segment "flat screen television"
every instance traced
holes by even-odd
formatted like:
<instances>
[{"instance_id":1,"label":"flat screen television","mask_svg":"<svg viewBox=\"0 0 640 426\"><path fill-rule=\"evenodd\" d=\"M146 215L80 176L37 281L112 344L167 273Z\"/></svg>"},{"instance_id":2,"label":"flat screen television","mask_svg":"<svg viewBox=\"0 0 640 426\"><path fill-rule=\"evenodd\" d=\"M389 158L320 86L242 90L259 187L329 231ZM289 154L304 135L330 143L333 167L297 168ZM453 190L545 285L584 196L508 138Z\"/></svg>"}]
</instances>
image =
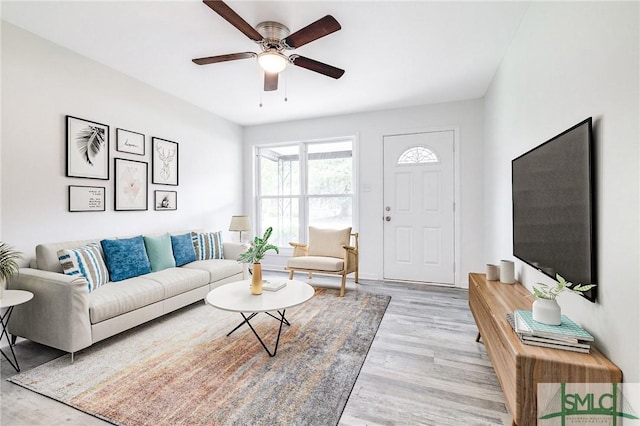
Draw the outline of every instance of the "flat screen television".
<instances>
[{"instance_id":1,"label":"flat screen television","mask_svg":"<svg viewBox=\"0 0 640 426\"><path fill-rule=\"evenodd\" d=\"M512 162L513 242L514 256L531 266L553 278L558 274L574 284L597 284L597 273L594 180L592 117L585 120L516 158ZM597 286L583 294L590 301L595 302Z\"/></svg>"}]
</instances>

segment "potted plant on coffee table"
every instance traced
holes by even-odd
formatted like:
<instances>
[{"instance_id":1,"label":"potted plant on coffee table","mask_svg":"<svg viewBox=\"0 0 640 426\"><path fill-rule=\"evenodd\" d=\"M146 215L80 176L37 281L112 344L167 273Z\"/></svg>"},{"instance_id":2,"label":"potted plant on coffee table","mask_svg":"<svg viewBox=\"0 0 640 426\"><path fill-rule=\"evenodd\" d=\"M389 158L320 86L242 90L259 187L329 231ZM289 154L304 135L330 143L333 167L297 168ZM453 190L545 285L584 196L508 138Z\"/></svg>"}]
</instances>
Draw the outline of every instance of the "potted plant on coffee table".
<instances>
[{"instance_id":1,"label":"potted plant on coffee table","mask_svg":"<svg viewBox=\"0 0 640 426\"><path fill-rule=\"evenodd\" d=\"M556 276L557 283L554 287L543 283L538 283L533 286L533 296L537 299L533 302L532 309L532 316L535 321L550 325L561 325L561 309L556 300L556 297L563 292L569 292L581 295L585 292L596 286L595 284L579 285L574 286L571 282L567 281L557 273Z\"/></svg>"},{"instance_id":2,"label":"potted plant on coffee table","mask_svg":"<svg viewBox=\"0 0 640 426\"><path fill-rule=\"evenodd\" d=\"M1 297L7 281L12 277L18 274L19 267L17 260L22 258L22 253L15 250L4 242L0 242L0 299Z\"/></svg>"},{"instance_id":3,"label":"potted plant on coffee table","mask_svg":"<svg viewBox=\"0 0 640 426\"><path fill-rule=\"evenodd\" d=\"M250 247L238 257L238 261L244 263L249 263L253 264L252 274L251 293L255 295L258 295L262 293L262 279L261 262L267 251L272 250L279 254L279 250L277 246L267 243L273 231L272 227L268 227L261 239L257 235L250 244Z\"/></svg>"}]
</instances>

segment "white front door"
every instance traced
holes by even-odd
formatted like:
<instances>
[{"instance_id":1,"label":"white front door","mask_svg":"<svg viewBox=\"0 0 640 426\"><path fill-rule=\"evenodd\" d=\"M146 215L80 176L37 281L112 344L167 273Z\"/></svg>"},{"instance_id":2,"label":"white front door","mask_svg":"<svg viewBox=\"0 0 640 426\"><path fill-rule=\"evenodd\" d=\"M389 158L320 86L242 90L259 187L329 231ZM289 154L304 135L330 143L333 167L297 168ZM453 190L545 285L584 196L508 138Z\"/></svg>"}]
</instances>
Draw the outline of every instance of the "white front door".
<instances>
[{"instance_id":1,"label":"white front door","mask_svg":"<svg viewBox=\"0 0 640 426\"><path fill-rule=\"evenodd\" d=\"M454 284L454 238L454 130L384 136L384 257L383 274L385 279L450 284Z\"/></svg>"}]
</instances>

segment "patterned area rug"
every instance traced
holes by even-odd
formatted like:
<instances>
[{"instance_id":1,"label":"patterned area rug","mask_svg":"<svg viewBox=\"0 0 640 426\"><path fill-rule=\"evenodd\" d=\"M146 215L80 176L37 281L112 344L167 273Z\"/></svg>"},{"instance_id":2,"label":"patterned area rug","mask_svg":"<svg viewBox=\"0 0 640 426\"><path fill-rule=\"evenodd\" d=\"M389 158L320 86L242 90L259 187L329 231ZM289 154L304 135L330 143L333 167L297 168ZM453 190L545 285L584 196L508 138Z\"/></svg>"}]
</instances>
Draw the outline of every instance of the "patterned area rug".
<instances>
[{"instance_id":1,"label":"patterned area rug","mask_svg":"<svg viewBox=\"0 0 640 426\"><path fill-rule=\"evenodd\" d=\"M286 311L291 326L284 326L277 354L271 359L246 325L228 337L224 335L242 321L240 314L221 311L199 303L99 343L76 354L74 363L70 364L70 355L66 355L23 373L10 377L10 381L112 423L122 425L222 425L237 424L266 425L337 424L353 387L389 302L390 297L352 292L340 299L336 290L318 289L311 301ZM251 321L272 351L279 322L261 313Z\"/></svg>"}]
</instances>

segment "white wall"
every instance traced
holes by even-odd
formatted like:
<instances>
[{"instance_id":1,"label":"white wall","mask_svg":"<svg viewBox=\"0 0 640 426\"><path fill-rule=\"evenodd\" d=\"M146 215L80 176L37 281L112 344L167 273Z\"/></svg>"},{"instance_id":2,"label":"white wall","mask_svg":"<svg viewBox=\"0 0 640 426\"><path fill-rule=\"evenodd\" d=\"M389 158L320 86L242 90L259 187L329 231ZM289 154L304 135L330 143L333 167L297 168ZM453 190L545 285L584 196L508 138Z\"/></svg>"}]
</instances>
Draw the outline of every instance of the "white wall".
<instances>
[{"instance_id":1,"label":"white wall","mask_svg":"<svg viewBox=\"0 0 640 426\"><path fill-rule=\"evenodd\" d=\"M244 127L245 155L245 205L248 210L255 207L255 201L251 198L253 178L252 153L256 144L312 140L355 135L357 139L356 161L358 169L357 183L359 189L370 185L370 191L359 191L358 197L359 211L355 228L360 232L360 277L367 279L381 279L383 275L382 227L383 207L383 135L421 130L438 129L445 127L456 128L459 140L459 184L458 190L460 220L458 231L459 238L457 242L460 255L456 276L456 284L464 287L468 286L468 272L483 270L484 258L482 252L484 244L482 226L483 221L482 170L483 146L482 99L442 104L296 121L274 124Z\"/></svg>"},{"instance_id":2,"label":"white wall","mask_svg":"<svg viewBox=\"0 0 640 426\"><path fill-rule=\"evenodd\" d=\"M228 230L230 215L242 213L242 131L240 127L131 78L9 24L2 22L2 75L1 210L0 235L3 240L32 258L37 243L199 228L214 230ZM149 211L114 212L114 157L146 161L151 169L151 136L179 142L179 187L149 184ZM110 181L65 177L65 115L71 115L110 125ZM106 187L106 212L68 213L67 185L89 185ZM146 156L116 152L115 147L115 131L118 127L146 134ZM153 211L153 190L177 190L178 211Z\"/></svg>"},{"instance_id":3,"label":"white wall","mask_svg":"<svg viewBox=\"0 0 640 426\"><path fill-rule=\"evenodd\" d=\"M511 160L589 116L594 117L596 143L599 294L598 302L593 304L578 296L565 294L558 299L564 312L596 336L597 346L622 369L625 382L640 382L639 253L639 135L639 56L638 3L588 2L533 2L485 97L485 203L486 253L493 258L509 257L512 252L511 211ZM548 278L518 261L519 277L529 289L536 281L551 282Z\"/></svg>"}]
</instances>

